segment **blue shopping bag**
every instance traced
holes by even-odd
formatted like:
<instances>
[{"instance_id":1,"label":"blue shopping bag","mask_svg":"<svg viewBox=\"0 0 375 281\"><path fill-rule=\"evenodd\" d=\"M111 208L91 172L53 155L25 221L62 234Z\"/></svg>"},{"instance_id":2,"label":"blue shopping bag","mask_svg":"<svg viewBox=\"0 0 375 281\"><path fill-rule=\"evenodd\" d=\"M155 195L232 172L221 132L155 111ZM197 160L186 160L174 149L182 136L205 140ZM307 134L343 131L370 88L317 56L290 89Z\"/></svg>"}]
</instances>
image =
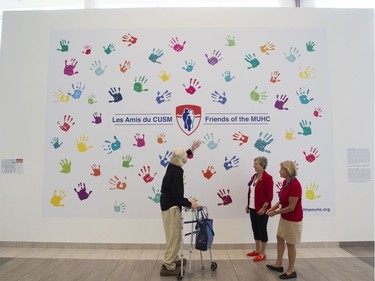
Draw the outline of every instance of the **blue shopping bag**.
<instances>
[{"instance_id":1,"label":"blue shopping bag","mask_svg":"<svg viewBox=\"0 0 375 281\"><path fill-rule=\"evenodd\" d=\"M196 239L195 248L198 250L203 251L207 251L211 246L213 242L214 231L213 230L213 220L208 218L202 218L197 220L196 229Z\"/></svg>"}]
</instances>

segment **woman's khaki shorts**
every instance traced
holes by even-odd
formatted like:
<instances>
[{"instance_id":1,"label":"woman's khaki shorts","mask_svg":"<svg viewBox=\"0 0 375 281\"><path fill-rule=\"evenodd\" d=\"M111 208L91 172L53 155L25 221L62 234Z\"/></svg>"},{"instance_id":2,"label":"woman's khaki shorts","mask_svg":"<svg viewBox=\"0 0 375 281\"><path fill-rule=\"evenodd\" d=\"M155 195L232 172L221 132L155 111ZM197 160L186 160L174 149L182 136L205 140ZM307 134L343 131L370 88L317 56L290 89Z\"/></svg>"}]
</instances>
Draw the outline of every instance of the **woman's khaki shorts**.
<instances>
[{"instance_id":1,"label":"woman's khaki shorts","mask_svg":"<svg viewBox=\"0 0 375 281\"><path fill-rule=\"evenodd\" d=\"M278 236L284 240L289 244L294 245L300 242L301 241L302 227L302 221L298 222L288 221L282 218L280 218L280 219L277 232L277 236Z\"/></svg>"}]
</instances>

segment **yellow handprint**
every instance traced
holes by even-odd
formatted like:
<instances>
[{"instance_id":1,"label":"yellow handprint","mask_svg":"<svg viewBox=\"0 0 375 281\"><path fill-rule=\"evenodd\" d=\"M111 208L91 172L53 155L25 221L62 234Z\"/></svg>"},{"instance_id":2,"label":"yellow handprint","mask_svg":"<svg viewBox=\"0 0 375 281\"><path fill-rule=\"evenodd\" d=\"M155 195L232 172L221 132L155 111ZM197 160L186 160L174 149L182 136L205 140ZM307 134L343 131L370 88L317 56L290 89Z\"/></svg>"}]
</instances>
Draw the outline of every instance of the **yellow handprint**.
<instances>
[{"instance_id":1,"label":"yellow handprint","mask_svg":"<svg viewBox=\"0 0 375 281\"><path fill-rule=\"evenodd\" d=\"M61 207L59 206L63 207L64 205L65 204L61 204L61 202L64 198L66 196L64 191L60 190L60 191L59 195L56 194L57 190L54 190L54 194L50 201L50 203L56 207Z\"/></svg>"},{"instance_id":2,"label":"yellow handprint","mask_svg":"<svg viewBox=\"0 0 375 281\"><path fill-rule=\"evenodd\" d=\"M299 72L299 75L301 79L315 79L314 72L315 74L315 69L310 66L309 66L304 70L306 71Z\"/></svg>"},{"instance_id":3,"label":"yellow handprint","mask_svg":"<svg viewBox=\"0 0 375 281\"><path fill-rule=\"evenodd\" d=\"M294 130L292 129L288 130L290 131L286 130L285 138L288 140L292 140L295 139L294 134Z\"/></svg>"},{"instance_id":4,"label":"yellow handprint","mask_svg":"<svg viewBox=\"0 0 375 281\"><path fill-rule=\"evenodd\" d=\"M70 100L70 96L66 94L63 93L61 89L59 89L58 92L55 92L54 95L56 99L55 98L55 102L68 102Z\"/></svg>"},{"instance_id":5,"label":"yellow handprint","mask_svg":"<svg viewBox=\"0 0 375 281\"><path fill-rule=\"evenodd\" d=\"M310 200L314 200L321 197L321 195L317 195L316 197L315 193L319 187L319 185L318 185L314 182L315 183L310 183L310 186L306 185L306 198Z\"/></svg>"},{"instance_id":6,"label":"yellow handprint","mask_svg":"<svg viewBox=\"0 0 375 281\"><path fill-rule=\"evenodd\" d=\"M163 71L160 71L160 75L159 76L162 80L163 81L165 82L169 80L171 75L167 75L166 71L165 70L161 70Z\"/></svg>"},{"instance_id":7,"label":"yellow handprint","mask_svg":"<svg viewBox=\"0 0 375 281\"><path fill-rule=\"evenodd\" d=\"M77 139L76 139L78 151L80 152L84 152L93 147L91 146L87 147L86 144L88 140L88 136L82 135L81 135L79 140Z\"/></svg>"}]
</instances>

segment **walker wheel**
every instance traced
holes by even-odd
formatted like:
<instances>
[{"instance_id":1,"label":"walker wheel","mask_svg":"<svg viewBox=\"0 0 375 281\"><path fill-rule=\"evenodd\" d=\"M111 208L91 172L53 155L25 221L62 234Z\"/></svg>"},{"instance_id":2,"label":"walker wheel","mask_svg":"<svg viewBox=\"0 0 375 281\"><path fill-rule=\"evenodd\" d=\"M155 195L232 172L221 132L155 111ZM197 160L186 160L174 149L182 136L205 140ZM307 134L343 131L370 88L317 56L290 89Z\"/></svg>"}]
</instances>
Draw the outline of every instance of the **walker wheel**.
<instances>
[{"instance_id":1,"label":"walker wheel","mask_svg":"<svg viewBox=\"0 0 375 281\"><path fill-rule=\"evenodd\" d=\"M212 262L211 265L211 269L212 271L216 271L217 267L217 263L216 262Z\"/></svg>"},{"instance_id":2,"label":"walker wheel","mask_svg":"<svg viewBox=\"0 0 375 281\"><path fill-rule=\"evenodd\" d=\"M177 276L177 280L182 280L183 278L183 274L182 276L180 272Z\"/></svg>"}]
</instances>

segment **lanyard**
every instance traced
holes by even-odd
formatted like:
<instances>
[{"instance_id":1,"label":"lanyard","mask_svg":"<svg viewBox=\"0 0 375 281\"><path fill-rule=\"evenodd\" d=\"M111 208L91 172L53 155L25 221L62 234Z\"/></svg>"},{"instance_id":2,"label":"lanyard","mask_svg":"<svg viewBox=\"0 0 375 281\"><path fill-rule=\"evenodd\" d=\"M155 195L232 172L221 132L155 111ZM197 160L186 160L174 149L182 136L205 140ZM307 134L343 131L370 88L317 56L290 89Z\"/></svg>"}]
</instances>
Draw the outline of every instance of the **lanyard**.
<instances>
[{"instance_id":1,"label":"lanyard","mask_svg":"<svg viewBox=\"0 0 375 281\"><path fill-rule=\"evenodd\" d=\"M284 187L280 190L279 195L279 199L281 202L281 196L282 194L290 184L295 178L294 176L293 178L292 178L288 181L286 182L285 186L282 186Z\"/></svg>"}]
</instances>

